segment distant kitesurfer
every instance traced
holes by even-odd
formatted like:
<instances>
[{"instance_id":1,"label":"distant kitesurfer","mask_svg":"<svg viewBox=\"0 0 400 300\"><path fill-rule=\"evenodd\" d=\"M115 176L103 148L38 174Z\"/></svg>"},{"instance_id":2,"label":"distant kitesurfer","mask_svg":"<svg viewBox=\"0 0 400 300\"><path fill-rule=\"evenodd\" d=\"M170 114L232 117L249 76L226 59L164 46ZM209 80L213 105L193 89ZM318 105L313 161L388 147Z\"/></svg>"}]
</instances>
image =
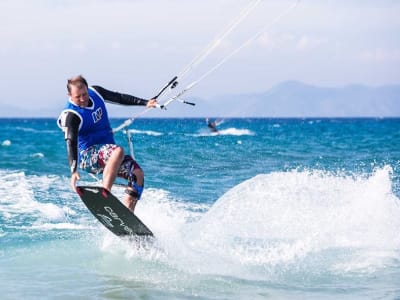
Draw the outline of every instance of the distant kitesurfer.
<instances>
[{"instance_id":1,"label":"distant kitesurfer","mask_svg":"<svg viewBox=\"0 0 400 300\"><path fill-rule=\"evenodd\" d=\"M214 132L218 133L217 125L218 125L217 121L212 121L214 122L209 121L209 118L206 118L206 122L209 129L213 132Z\"/></svg>"},{"instance_id":2,"label":"distant kitesurfer","mask_svg":"<svg viewBox=\"0 0 400 300\"><path fill-rule=\"evenodd\" d=\"M106 108L105 102L127 105L140 105L154 108L158 104L155 99L147 100L130 95L110 91L98 86L89 86L85 78L80 75L68 80L67 87L69 99L57 122L59 126L64 132L71 175L71 187L77 193L76 184L80 177L77 167L94 174L103 174L103 188L110 191L117 176L128 180L128 185L125 191L125 205L133 212L137 202L140 198L144 187L144 173L136 161L129 155L125 155L123 148L115 143Z\"/></svg>"}]
</instances>

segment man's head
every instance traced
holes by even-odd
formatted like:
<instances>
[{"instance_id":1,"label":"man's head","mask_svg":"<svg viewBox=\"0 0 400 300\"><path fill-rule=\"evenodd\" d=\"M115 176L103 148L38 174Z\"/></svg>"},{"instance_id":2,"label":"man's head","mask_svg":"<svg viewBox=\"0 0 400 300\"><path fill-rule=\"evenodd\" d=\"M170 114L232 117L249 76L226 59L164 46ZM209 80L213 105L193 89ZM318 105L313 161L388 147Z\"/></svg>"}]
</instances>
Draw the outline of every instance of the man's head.
<instances>
[{"instance_id":1,"label":"man's head","mask_svg":"<svg viewBox=\"0 0 400 300\"><path fill-rule=\"evenodd\" d=\"M83 76L79 75L68 79L67 86L68 94L73 102L77 105L81 107L87 107L88 103L89 103L88 86L86 79Z\"/></svg>"}]
</instances>

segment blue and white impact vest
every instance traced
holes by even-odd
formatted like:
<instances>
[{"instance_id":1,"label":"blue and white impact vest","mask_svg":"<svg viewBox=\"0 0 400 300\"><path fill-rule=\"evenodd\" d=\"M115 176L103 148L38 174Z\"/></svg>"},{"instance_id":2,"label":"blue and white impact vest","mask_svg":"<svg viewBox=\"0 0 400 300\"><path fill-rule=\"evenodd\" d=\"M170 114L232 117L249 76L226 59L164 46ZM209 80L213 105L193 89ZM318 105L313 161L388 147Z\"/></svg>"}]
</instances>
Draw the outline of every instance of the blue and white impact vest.
<instances>
[{"instance_id":1,"label":"blue and white impact vest","mask_svg":"<svg viewBox=\"0 0 400 300\"><path fill-rule=\"evenodd\" d=\"M84 108L82 108L75 104L74 104L70 98L60 115L57 122L60 128L63 129L63 120L68 112L73 112L81 119L78 136L78 143L79 153L91 146L97 144L115 144L115 142L111 127L109 122L104 100L100 94L94 89L88 86L88 92L89 96L92 101L92 105Z\"/></svg>"}]
</instances>

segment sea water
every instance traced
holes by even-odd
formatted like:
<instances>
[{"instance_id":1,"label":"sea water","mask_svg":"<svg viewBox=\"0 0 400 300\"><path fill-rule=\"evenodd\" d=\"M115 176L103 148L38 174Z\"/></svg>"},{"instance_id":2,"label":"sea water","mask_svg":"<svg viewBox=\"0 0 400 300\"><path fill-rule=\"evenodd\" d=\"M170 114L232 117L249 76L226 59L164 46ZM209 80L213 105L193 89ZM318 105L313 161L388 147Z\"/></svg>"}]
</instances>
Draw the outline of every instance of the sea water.
<instances>
[{"instance_id":1,"label":"sea water","mask_svg":"<svg viewBox=\"0 0 400 300\"><path fill-rule=\"evenodd\" d=\"M400 299L400 119L226 119L219 127L219 133L210 133L203 119L138 119L128 128L133 136L135 158L144 170L146 188L135 212L155 234L156 239L131 241L115 237L93 217L71 188L64 138L53 119L0 119L0 281L1 299ZM80 184L94 184L96 180L82 172ZM117 132L116 140L129 151L125 135ZM119 197L123 197L123 190L116 187L112 191ZM111 123L115 127L124 121L115 119Z\"/></svg>"}]
</instances>

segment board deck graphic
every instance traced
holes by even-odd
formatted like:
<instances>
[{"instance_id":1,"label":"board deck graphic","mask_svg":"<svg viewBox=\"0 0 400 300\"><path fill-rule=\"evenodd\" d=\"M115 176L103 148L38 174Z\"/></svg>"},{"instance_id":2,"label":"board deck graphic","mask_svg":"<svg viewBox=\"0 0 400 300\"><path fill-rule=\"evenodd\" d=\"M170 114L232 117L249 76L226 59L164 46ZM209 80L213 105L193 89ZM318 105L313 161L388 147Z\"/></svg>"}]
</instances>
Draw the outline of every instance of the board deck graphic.
<instances>
[{"instance_id":1,"label":"board deck graphic","mask_svg":"<svg viewBox=\"0 0 400 300\"><path fill-rule=\"evenodd\" d=\"M95 186L77 186L78 194L81 199L90 211L105 227L118 236L153 236L153 234L143 222L124 205L112 194L108 191L101 187Z\"/></svg>"}]
</instances>

